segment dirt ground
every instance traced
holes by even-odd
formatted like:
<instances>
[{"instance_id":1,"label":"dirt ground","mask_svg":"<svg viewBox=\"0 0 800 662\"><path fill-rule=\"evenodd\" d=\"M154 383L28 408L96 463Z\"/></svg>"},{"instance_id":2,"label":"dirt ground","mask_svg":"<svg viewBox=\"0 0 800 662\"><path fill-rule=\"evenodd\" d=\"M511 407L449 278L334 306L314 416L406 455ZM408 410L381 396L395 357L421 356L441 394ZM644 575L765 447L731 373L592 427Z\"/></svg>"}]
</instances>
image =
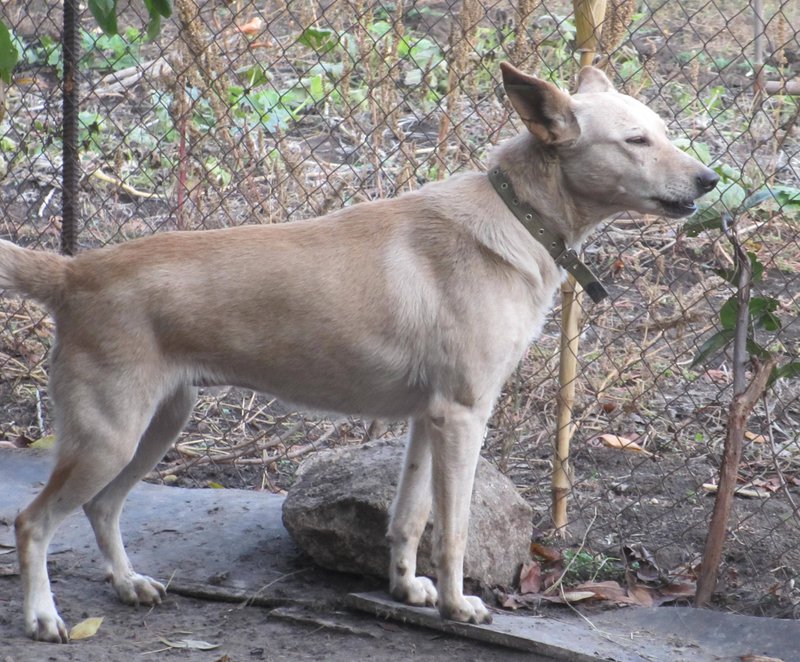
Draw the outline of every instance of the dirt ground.
<instances>
[{"instance_id":1,"label":"dirt ground","mask_svg":"<svg viewBox=\"0 0 800 662\"><path fill-rule=\"evenodd\" d=\"M64 576L54 587L63 605L63 617L73 624L90 615L102 613L105 619L98 634L90 639L63 645L46 644L27 641L21 630L18 578L0 578L2 617L0 621L0 658L5 662L39 662L43 660L86 662L105 662L127 658L200 662L221 662L319 660L350 662L354 660L420 660L424 661L451 660L498 662L509 660L536 660L536 656L491 646L392 622L377 622L374 618L346 612L330 614L299 614L309 622L303 624L262 608L231 605L170 595L165 603L154 609L137 609L121 605L105 583L72 576ZM171 649L163 639L176 643L182 640L198 640L219 646L212 651ZM325 627L314 619L330 624Z\"/></svg>"}]
</instances>

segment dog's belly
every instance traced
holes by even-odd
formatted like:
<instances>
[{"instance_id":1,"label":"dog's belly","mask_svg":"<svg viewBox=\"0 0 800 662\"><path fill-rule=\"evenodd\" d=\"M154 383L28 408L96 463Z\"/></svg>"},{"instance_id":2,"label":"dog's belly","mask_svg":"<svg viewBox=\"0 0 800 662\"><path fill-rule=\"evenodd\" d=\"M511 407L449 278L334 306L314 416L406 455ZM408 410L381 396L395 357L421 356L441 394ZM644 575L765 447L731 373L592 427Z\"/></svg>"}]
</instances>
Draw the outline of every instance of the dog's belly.
<instances>
[{"instance_id":1,"label":"dog's belly","mask_svg":"<svg viewBox=\"0 0 800 662\"><path fill-rule=\"evenodd\" d=\"M430 398L430 389L384 372L372 371L367 375L353 371L343 377L334 377L339 370L329 374L309 367L299 372L292 371L285 366L276 366L274 361L265 361L259 372L252 364L248 370L231 370L221 367L207 366L196 372L193 383L199 386L216 386L231 385L250 389L276 397L285 402L316 411L390 418L403 418L414 415L424 410Z\"/></svg>"}]
</instances>

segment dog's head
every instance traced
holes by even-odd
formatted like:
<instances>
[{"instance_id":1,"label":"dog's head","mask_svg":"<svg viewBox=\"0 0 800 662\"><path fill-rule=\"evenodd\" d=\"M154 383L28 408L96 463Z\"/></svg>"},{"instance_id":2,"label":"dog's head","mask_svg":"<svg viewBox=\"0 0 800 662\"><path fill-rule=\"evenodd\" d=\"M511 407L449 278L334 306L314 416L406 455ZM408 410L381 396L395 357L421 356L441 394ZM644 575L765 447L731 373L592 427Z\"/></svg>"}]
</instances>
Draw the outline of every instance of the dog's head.
<instances>
[{"instance_id":1,"label":"dog's head","mask_svg":"<svg viewBox=\"0 0 800 662\"><path fill-rule=\"evenodd\" d=\"M715 187L719 179L716 173L670 143L664 122L658 115L636 99L617 92L603 71L585 66L579 75L577 92L572 97L550 83L523 73L505 62L501 66L505 90L513 106L532 135L558 158L565 183L576 200L594 208L601 205L605 215L619 211L628 210L677 218L688 216L696 210L695 200Z\"/></svg>"}]
</instances>

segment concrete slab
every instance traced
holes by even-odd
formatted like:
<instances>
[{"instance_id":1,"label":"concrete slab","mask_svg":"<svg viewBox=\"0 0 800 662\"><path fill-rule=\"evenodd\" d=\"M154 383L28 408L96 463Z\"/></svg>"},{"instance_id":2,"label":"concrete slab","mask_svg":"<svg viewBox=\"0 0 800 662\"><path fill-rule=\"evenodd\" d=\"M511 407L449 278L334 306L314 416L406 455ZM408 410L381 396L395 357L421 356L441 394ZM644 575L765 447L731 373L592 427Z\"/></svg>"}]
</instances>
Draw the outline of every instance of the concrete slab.
<instances>
[{"instance_id":1,"label":"concrete slab","mask_svg":"<svg viewBox=\"0 0 800 662\"><path fill-rule=\"evenodd\" d=\"M254 598L254 603L269 606L289 604L334 609L350 591L357 595L347 598L353 607L377 615L474 640L526 651L539 659L543 657L581 662L586 660L696 662L740 659L741 655L763 655L790 661L800 660L800 623L680 608L610 610L583 618L563 608L551 609L546 618L498 613L492 626L474 626L441 621L434 610L401 606L376 591L384 582L327 572L311 567L292 542L281 523L282 496L240 490L184 489L141 484L133 490L122 518L123 533L135 568L164 580L171 578L171 592L233 602ZM14 567L12 522L15 516L41 488L49 473L49 454L35 451L0 450L0 570ZM82 513L75 513L61 527L50 550L61 580L74 576L95 581L101 576L100 559L89 525Z\"/></svg>"}]
</instances>

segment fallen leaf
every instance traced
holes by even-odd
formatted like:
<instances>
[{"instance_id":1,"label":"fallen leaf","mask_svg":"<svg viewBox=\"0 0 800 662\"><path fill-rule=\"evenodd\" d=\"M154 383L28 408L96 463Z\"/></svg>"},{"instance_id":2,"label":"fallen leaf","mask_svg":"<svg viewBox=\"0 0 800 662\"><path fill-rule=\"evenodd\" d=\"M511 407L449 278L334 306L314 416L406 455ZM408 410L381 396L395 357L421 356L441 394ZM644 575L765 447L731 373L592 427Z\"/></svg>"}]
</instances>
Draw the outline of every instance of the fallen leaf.
<instances>
[{"instance_id":1,"label":"fallen leaf","mask_svg":"<svg viewBox=\"0 0 800 662\"><path fill-rule=\"evenodd\" d=\"M766 498L770 496L770 494L767 490L755 487L750 484L741 487L737 487L734 492L735 496L754 498ZM714 493L718 492L718 485L709 483L703 483L702 488L710 493Z\"/></svg>"},{"instance_id":2,"label":"fallen leaf","mask_svg":"<svg viewBox=\"0 0 800 662\"><path fill-rule=\"evenodd\" d=\"M80 640L92 637L97 633L105 617L90 617L75 625L71 630L68 637L72 640Z\"/></svg>"},{"instance_id":3,"label":"fallen leaf","mask_svg":"<svg viewBox=\"0 0 800 662\"><path fill-rule=\"evenodd\" d=\"M528 561L523 566L520 572L520 594L533 593L539 593L541 589L541 567L539 563L535 561Z\"/></svg>"},{"instance_id":4,"label":"fallen leaf","mask_svg":"<svg viewBox=\"0 0 800 662\"><path fill-rule=\"evenodd\" d=\"M782 658L769 657L760 655L753 655L749 654L740 656L741 662L785 662Z\"/></svg>"},{"instance_id":5,"label":"fallen leaf","mask_svg":"<svg viewBox=\"0 0 800 662\"><path fill-rule=\"evenodd\" d=\"M658 589L656 600L656 605L660 605L682 599L686 599L693 598L696 593L696 584L689 582L673 582Z\"/></svg>"},{"instance_id":6,"label":"fallen leaf","mask_svg":"<svg viewBox=\"0 0 800 662\"><path fill-rule=\"evenodd\" d=\"M200 650L213 650L220 647L220 644L213 644L200 640L187 639L172 641L160 637L160 641L171 648L179 649Z\"/></svg>"},{"instance_id":7,"label":"fallen leaf","mask_svg":"<svg viewBox=\"0 0 800 662\"><path fill-rule=\"evenodd\" d=\"M599 435L599 438L606 447L629 451L633 451L641 453L647 457L652 457L654 454L646 450L632 440L621 436L607 433Z\"/></svg>"},{"instance_id":8,"label":"fallen leaf","mask_svg":"<svg viewBox=\"0 0 800 662\"><path fill-rule=\"evenodd\" d=\"M37 440L32 442L29 447L33 448L42 449L50 449L55 445L56 439L55 435L47 435Z\"/></svg>"},{"instance_id":9,"label":"fallen leaf","mask_svg":"<svg viewBox=\"0 0 800 662\"><path fill-rule=\"evenodd\" d=\"M558 549L544 545L540 543L531 543L530 550L532 555L538 557L547 562L553 562L560 561L562 557L561 553Z\"/></svg>"},{"instance_id":10,"label":"fallen leaf","mask_svg":"<svg viewBox=\"0 0 800 662\"><path fill-rule=\"evenodd\" d=\"M623 546L623 552L629 566L636 564L635 574L638 579L644 582L655 582L661 578L662 573L653 556L640 542Z\"/></svg>"},{"instance_id":11,"label":"fallen leaf","mask_svg":"<svg viewBox=\"0 0 800 662\"><path fill-rule=\"evenodd\" d=\"M217 482L212 481L207 484L209 488L214 489L225 489L223 485Z\"/></svg>"},{"instance_id":12,"label":"fallen leaf","mask_svg":"<svg viewBox=\"0 0 800 662\"><path fill-rule=\"evenodd\" d=\"M628 587L628 594L632 600L637 604L646 607L651 607L655 605L656 601L656 594L655 590L647 586L636 584Z\"/></svg>"},{"instance_id":13,"label":"fallen leaf","mask_svg":"<svg viewBox=\"0 0 800 662\"><path fill-rule=\"evenodd\" d=\"M235 26L236 30L250 37L263 31L263 21L259 17L255 17L246 22Z\"/></svg>"},{"instance_id":14,"label":"fallen leaf","mask_svg":"<svg viewBox=\"0 0 800 662\"><path fill-rule=\"evenodd\" d=\"M752 484L756 487L765 489L771 492L777 492L781 487L781 482L779 477L777 475L764 479L753 479Z\"/></svg>"},{"instance_id":15,"label":"fallen leaf","mask_svg":"<svg viewBox=\"0 0 800 662\"><path fill-rule=\"evenodd\" d=\"M748 430L744 431L744 437L748 440L754 443L765 443L769 440L765 436L761 434L757 434Z\"/></svg>"},{"instance_id":16,"label":"fallen leaf","mask_svg":"<svg viewBox=\"0 0 800 662\"><path fill-rule=\"evenodd\" d=\"M592 591L569 590L555 595L541 595L542 599L552 602L559 603L569 603L582 601L596 597L595 593Z\"/></svg>"},{"instance_id":17,"label":"fallen leaf","mask_svg":"<svg viewBox=\"0 0 800 662\"><path fill-rule=\"evenodd\" d=\"M500 602L500 606L505 609L515 611L524 605L515 595L511 594L506 594L504 598Z\"/></svg>"},{"instance_id":18,"label":"fallen leaf","mask_svg":"<svg viewBox=\"0 0 800 662\"><path fill-rule=\"evenodd\" d=\"M609 580L598 582L585 582L575 587L575 590L588 591L592 591L597 598L621 604L631 604L636 603L636 600L628 596L627 591L616 581Z\"/></svg>"},{"instance_id":19,"label":"fallen leaf","mask_svg":"<svg viewBox=\"0 0 800 662\"><path fill-rule=\"evenodd\" d=\"M725 382L729 381L730 375L727 371L716 369L708 369L705 373L711 381L720 382Z\"/></svg>"}]
</instances>

